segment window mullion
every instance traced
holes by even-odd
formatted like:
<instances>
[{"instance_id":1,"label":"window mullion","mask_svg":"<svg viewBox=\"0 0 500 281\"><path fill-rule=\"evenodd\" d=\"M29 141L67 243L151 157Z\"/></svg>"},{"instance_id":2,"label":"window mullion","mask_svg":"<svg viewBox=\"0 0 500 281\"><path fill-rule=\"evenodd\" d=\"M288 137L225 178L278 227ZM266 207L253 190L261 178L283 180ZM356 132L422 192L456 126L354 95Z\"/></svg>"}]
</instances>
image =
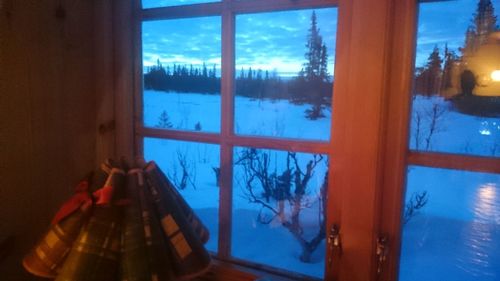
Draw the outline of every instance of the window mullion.
<instances>
[{"instance_id":1,"label":"window mullion","mask_svg":"<svg viewBox=\"0 0 500 281\"><path fill-rule=\"evenodd\" d=\"M235 46L235 15L230 9L224 9L222 16L222 38L221 79L221 139L220 148L221 182L220 195L219 218L219 231L218 256L221 258L228 258L231 254L231 239L232 217L232 201L233 153L233 146L228 141L233 135L234 121L234 103L233 94L234 84ZM224 5L229 5L229 2L224 2Z\"/></svg>"}]
</instances>

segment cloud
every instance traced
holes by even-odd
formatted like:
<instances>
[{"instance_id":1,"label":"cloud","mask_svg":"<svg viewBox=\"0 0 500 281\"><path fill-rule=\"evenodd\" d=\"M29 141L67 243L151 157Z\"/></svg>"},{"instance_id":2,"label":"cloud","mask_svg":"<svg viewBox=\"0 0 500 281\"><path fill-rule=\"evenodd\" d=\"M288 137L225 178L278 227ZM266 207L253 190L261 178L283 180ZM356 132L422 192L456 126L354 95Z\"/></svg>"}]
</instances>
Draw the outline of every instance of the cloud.
<instances>
[{"instance_id":1,"label":"cloud","mask_svg":"<svg viewBox=\"0 0 500 281\"><path fill-rule=\"evenodd\" d=\"M236 16L236 64L239 69L242 65L247 69L250 65L253 69L276 70L281 73L298 72L305 61L304 54L306 50L305 46L308 32L312 10L294 10L278 12L254 14L242 14ZM143 22L143 62L144 66L155 65L158 58L164 64L191 64L195 65L205 62L209 64L216 64L220 68L221 46L221 17L207 17L205 18L196 18L154 21ZM337 13L337 8L316 9L318 27L328 49L330 72L333 73L334 53L336 39Z\"/></svg>"}]
</instances>

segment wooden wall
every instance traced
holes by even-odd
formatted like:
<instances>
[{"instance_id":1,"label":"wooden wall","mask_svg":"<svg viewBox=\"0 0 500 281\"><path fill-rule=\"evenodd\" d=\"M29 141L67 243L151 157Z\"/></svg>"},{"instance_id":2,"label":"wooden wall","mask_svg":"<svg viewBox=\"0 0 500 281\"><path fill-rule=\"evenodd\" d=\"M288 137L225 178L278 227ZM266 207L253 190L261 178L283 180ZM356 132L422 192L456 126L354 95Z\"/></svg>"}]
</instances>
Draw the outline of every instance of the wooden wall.
<instances>
[{"instance_id":1,"label":"wooden wall","mask_svg":"<svg viewBox=\"0 0 500 281\"><path fill-rule=\"evenodd\" d=\"M0 0L0 233L15 234L16 242L13 252L6 260L0 261L0 279L8 281L17 280L38 280L25 273L20 264L22 257L48 226L51 218L62 202L70 196L76 183L99 162L96 152L102 140L98 140L98 113L106 103L96 89L103 91L108 87L103 77L96 83L95 28L95 3L101 1L75 0ZM110 72L109 67L101 68L101 76ZM102 51L99 58L106 59Z\"/></svg>"}]
</instances>

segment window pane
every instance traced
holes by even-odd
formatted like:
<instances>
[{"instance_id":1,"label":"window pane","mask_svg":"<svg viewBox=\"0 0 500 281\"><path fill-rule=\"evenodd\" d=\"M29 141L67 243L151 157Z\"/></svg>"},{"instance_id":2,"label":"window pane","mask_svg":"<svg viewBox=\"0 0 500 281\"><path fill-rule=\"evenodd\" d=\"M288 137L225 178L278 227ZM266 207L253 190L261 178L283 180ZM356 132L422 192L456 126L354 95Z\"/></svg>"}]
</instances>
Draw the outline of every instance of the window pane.
<instances>
[{"instance_id":1,"label":"window pane","mask_svg":"<svg viewBox=\"0 0 500 281\"><path fill-rule=\"evenodd\" d=\"M420 4L416 62L410 144L411 150L430 151L500 157L500 32L496 30L498 13L500 9L500 1L482 1L459 0L451 2L425 3Z\"/></svg>"},{"instance_id":2,"label":"window pane","mask_svg":"<svg viewBox=\"0 0 500 281\"><path fill-rule=\"evenodd\" d=\"M154 160L170 180L207 227L210 233L210 238L206 245L206 249L217 252L218 230L218 217L219 195L218 179L219 159L219 146L210 144L188 142L157 139L153 138L144 138L144 156L147 161Z\"/></svg>"},{"instance_id":3,"label":"window pane","mask_svg":"<svg viewBox=\"0 0 500 281\"><path fill-rule=\"evenodd\" d=\"M142 7L145 8L154 8L158 7L175 6L181 5L196 4L203 3L216 2L220 2L220 0L142 0Z\"/></svg>"},{"instance_id":4,"label":"window pane","mask_svg":"<svg viewBox=\"0 0 500 281\"><path fill-rule=\"evenodd\" d=\"M402 241L402 249L400 263L400 281L440 281L444 280L463 281L495 281L500 279L500 175L411 166L408 170L408 177Z\"/></svg>"},{"instance_id":5,"label":"window pane","mask_svg":"<svg viewBox=\"0 0 500 281\"><path fill-rule=\"evenodd\" d=\"M143 31L142 35L143 43L144 91L143 93L144 111L144 126L169 129L216 132L220 131L220 76L221 54L221 22L220 17L208 17L204 18L143 22Z\"/></svg>"},{"instance_id":6,"label":"window pane","mask_svg":"<svg viewBox=\"0 0 500 281\"><path fill-rule=\"evenodd\" d=\"M232 255L238 258L270 266L317 277L323 277L325 253L325 220L326 189L325 178L328 160L326 156L301 153L290 153L283 151L248 148L235 148L234 173L232 248ZM301 247L301 241L310 246L309 250Z\"/></svg>"},{"instance_id":7,"label":"window pane","mask_svg":"<svg viewBox=\"0 0 500 281\"><path fill-rule=\"evenodd\" d=\"M332 88L337 19L337 8L306 10L240 15L236 17L236 73L235 106L235 130L237 134L324 140L329 140L330 136Z\"/></svg>"}]
</instances>

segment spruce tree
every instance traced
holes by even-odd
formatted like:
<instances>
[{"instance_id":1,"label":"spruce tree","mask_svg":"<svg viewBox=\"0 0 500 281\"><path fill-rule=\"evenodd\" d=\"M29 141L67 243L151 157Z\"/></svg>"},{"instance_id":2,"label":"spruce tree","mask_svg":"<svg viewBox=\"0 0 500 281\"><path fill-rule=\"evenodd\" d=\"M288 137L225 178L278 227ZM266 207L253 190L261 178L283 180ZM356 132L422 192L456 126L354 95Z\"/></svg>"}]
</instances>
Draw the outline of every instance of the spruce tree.
<instances>
[{"instance_id":1,"label":"spruce tree","mask_svg":"<svg viewBox=\"0 0 500 281\"><path fill-rule=\"evenodd\" d=\"M325 99L331 95L331 87L327 87L328 81L327 62L328 58L327 49L320 34L320 30L318 27L316 14L313 10L311 17L311 23L306 40L306 51L304 55L306 61L303 66L302 70L298 73L297 85L298 95L305 95L304 99L312 103L312 108L307 110L306 111L306 117L313 120L323 117L322 109L322 105L326 103Z\"/></svg>"},{"instance_id":2,"label":"spruce tree","mask_svg":"<svg viewBox=\"0 0 500 281\"><path fill-rule=\"evenodd\" d=\"M426 65L426 82L427 84L425 88L425 94L430 95L436 94L439 92L442 72L441 66L443 62L439 53L439 49L437 45L436 45L431 53L428 58L428 61Z\"/></svg>"},{"instance_id":3,"label":"spruce tree","mask_svg":"<svg viewBox=\"0 0 500 281\"><path fill-rule=\"evenodd\" d=\"M324 80L326 73L326 64L327 58L326 47L323 43L322 35L320 35L320 31L317 25L317 18L314 10L311 16L311 26L308 31L307 41L306 46L307 49L305 55L306 62L304 65L304 74L307 81L311 81Z\"/></svg>"},{"instance_id":4,"label":"spruce tree","mask_svg":"<svg viewBox=\"0 0 500 281\"><path fill-rule=\"evenodd\" d=\"M493 32L497 29L496 24L497 19L494 13L494 8L490 0L480 0L478 4L476 13L474 16L474 20L477 36L486 36ZM483 43L485 42L480 42Z\"/></svg>"},{"instance_id":5,"label":"spruce tree","mask_svg":"<svg viewBox=\"0 0 500 281\"><path fill-rule=\"evenodd\" d=\"M172 128L173 126L171 122L167 112L164 110L159 117L158 124L155 126L158 128Z\"/></svg>"}]
</instances>

